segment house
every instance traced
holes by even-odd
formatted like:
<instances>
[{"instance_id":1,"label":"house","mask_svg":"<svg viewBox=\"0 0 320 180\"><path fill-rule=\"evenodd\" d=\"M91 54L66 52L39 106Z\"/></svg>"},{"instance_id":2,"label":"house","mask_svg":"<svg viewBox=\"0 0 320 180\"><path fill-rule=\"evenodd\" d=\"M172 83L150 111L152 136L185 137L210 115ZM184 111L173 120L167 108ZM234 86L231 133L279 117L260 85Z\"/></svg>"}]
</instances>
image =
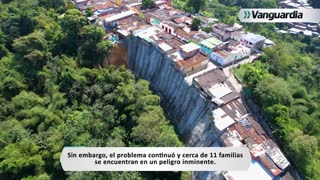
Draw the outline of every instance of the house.
<instances>
[{"instance_id":1,"label":"house","mask_svg":"<svg viewBox=\"0 0 320 180\"><path fill-rule=\"evenodd\" d=\"M260 155L258 158L258 159L263 165L274 177L279 175L281 172L281 171L273 162L268 156L264 154L265 155Z\"/></svg>"},{"instance_id":2,"label":"house","mask_svg":"<svg viewBox=\"0 0 320 180\"><path fill-rule=\"evenodd\" d=\"M228 46L226 50L222 50L213 52L210 54L210 60L222 66L230 65L232 63L243 59L247 57L251 54L251 49L248 48L240 44L239 44L235 46Z\"/></svg>"},{"instance_id":3,"label":"house","mask_svg":"<svg viewBox=\"0 0 320 180\"><path fill-rule=\"evenodd\" d=\"M89 1L90 0L76 0L74 1L75 3L78 7L82 5L86 5Z\"/></svg>"},{"instance_id":4,"label":"house","mask_svg":"<svg viewBox=\"0 0 320 180\"><path fill-rule=\"evenodd\" d=\"M176 34L177 39L178 39L183 42L187 43L191 37L191 35L185 31L181 29L178 29L175 34Z\"/></svg>"},{"instance_id":5,"label":"house","mask_svg":"<svg viewBox=\"0 0 320 180\"><path fill-rule=\"evenodd\" d=\"M197 45L193 43L189 43L184 45L183 44L180 48L180 51L182 55L182 57L187 58L189 58L193 56L199 51L200 47Z\"/></svg>"},{"instance_id":6,"label":"house","mask_svg":"<svg viewBox=\"0 0 320 180\"><path fill-rule=\"evenodd\" d=\"M161 28L167 33L175 36L176 35L175 33L180 27L176 24L171 21L164 21L160 23Z\"/></svg>"},{"instance_id":7,"label":"house","mask_svg":"<svg viewBox=\"0 0 320 180\"><path fill-rule=\"evenodd\" d=\"M191 57L184 60L180 60L176 62L176 68L185 75L187 76L194 73L199 72L199 71L204 69L207 68L209 60L208 57L205 56L200 53L199 53Z\"/></svg>"},{"instance_id":8,"label":"house","mask_svg":"<svg viewBox=\"0 0 320 180\"><path fill-rule=\"evenodd\" d=\"M219 40L224 41L228 41L226 40L230 39L231 33L232 32L227 29L230 27L230 26L226 24L222 23L221 23L214 25L212 28L213 35L217 37Z\"/></svg>"},{"instance_id":9,"label":"house","mask_svg":"<svg viewBox=\"0 0 320 180\"><path fill-rule=\"evenodd\" d=\"M223 109L219 108L216 109L215 108L212 112L213 121L215 125L215 127L220 133L226 130L227 128L237 122L227 114Z\"/></svg>"},{"instance_id":10,"label":"house","mask_svg":"<svg viewBox=\"0 0 320 180\"><path fill-rule=\"evenodd\" d=\"M107 1L108 2L103 3L99 3L95 4L90 8L92 8L92 12L101 11L98 13L103 13L103 11L113 11L111 10L115 9L116 6L112 3ZM117 9L119 9L118 7Z\"/></svg>"},{"instance_id":11,"label":"house","mask_svg":"<svg viewBox=\"0 0 320 180\"><path fill-rule=\"evenodd\" d=\"M228 78L221 69L214 69L207 72L193 78L193 82L192 83L195 88L199 90L200 94L206 98L211 102L217 107L220 107L236 99L240 96L235 90L235 89L232 84L228 81Z\"/></svg>"},{"instance_id":12,"label":"house","mask_svg":"<svg viewBox=\"0 0 320 180\"><path fill-rule=\"evenodd\" d=\"M219 40L224 41L224 42L229 40L231 38L232 34L233 33L237 32L241 32L243 27L239 24L236 23L232 26L222 23L218 23L220 24L214 24L216 25L212 26L212 31L213 35L219 39Z\"/></svg>"},{"instance_id":13,"label":"house","mask_svg":"<svg viewBox=\"0 0 320 180\"><path fill-rule=\"evenodd\" d=\"M174 38L168 40L166 40L166 43L170 46L171 46L173 50L171 51L174 53L179 53L180 55L179 50L180 52L180 48L183 44L183 43ZM182 59L183 58L179 59L182 60Z\"/></svg>"},{"instance_id":14,"label":"house","mask_svg":"<svg viewBox=\"0 0 320 180\"><path fill-rule=\"evenodd\" d=\"M219 49L219 46L220 48L222 44L223 46L223 42L213 37L206 39L200 42L200 51L205 54L208 55L210 54L215 50Z\"/></svg>"},{"instance_id":15,"label":"house","mask_svg":"<svg viewBox=\"0 0 320 180\"><path fill-rule=\"evenodd\" d=\"M154 12L150 12L145 14L145 16L144 16L146 21L151 24L153 25L161 28L161 22L168 20L170 20L170 17L156 13L161 11L156 11Z\"/></svg>"},{"instance_id":16,"label":"house","mask_svg":"<svg viewBox=\"0 0 320 180\"><path fill-rule=\"evenodd\" d=\"M266 153L271 160L281 169L283 170L287 168L290 164L289 162L279 148L276 144L272 139L268 139L264 141L263 144L266 150Z\"/></svg>"},{"instance_id":17,"label":"house","mask_svg":"<svg viewBox=\"0 0 320 180\"><path fill-rule=\"evenodd\" d=\"M157 26L161 28L161 22L168 21L172 21L170 20L179 17L181 17L180 12L179 12L175 10L168 9L162 8L164 9L159 9L155 11L145 13L144 16L145 20L149 23L153 25Z\"/></svg>"},{"instance_id":18,"label":"house","mask_svg":"<svg viewBox=\"0 0 320 180\"><path fill-rule=\"evenodd\" d=\"M249 33L245 35L241 38L241 41L240 39L241 44L251 49L251 51L254 51L261 50L265 42L266 38L264 36L258 35L251 33Z\"/></svg>"},{"instance_id":19,"label":"house","mask_svg":"<svg viewBox=\"0 0 320 180\"><path fill-rule=\"evenodd\" d=\"M218 19L213 18L209 18L202 16L196 16L193 18L197 18L201 21L200 22L201 27L205 27L210 25L211 24L216 23L214 22L218 22Z\"/></svg>"},{"instance_id":20,"label":"house","mask_svg":"<svg viewBox=\"0 0 320 180\"><path fill-rule=\"evenodd\" d=\"M182 17L174 18L173 21L174 22L177 24L181 24L190 25L192 24L192 18L185 16L180 16Z\"/></svg>"},{"instance_id":21,"label":"house","mask_svg":"<svg viewBox=\"0 0 320 180\"><path fill-rule=\"evenodd\" d=\"M197 44L198 44L202 41L211 37L212 37L212 35L207 33L203 31L198 31L200 32L196 32L195 35L194 33L190 39L190 41L195 42Z\"/></svg>"},{"instance_id":22,"label":"house","mask_svg":"<svg viewBox=\"0 0 320 180\"><path fill-rule=\"evenodd\" d=\"M142 18L137 15L133 15L131 16L121 20L117 21L117 30L118 34L122 37L126 37L130 35L132 31L133 31L142 27L146 27L147 25L147 24Z\"/></svg>"},{"instance_id":23,"label":"house","mask_svg":"<svg viewBox=\"0 0 320 180\"><path fill-rule=\"evenodd\" d=\"M109 25L113 26L111 27L116 27L117 25L117 21L122 20L120 19L124 19L131 16L135 14L135 12L130 10L128 11L122 12L118 14L116 14L105 19L104 21L106 26Z\"/></svg>"}]
</instances>

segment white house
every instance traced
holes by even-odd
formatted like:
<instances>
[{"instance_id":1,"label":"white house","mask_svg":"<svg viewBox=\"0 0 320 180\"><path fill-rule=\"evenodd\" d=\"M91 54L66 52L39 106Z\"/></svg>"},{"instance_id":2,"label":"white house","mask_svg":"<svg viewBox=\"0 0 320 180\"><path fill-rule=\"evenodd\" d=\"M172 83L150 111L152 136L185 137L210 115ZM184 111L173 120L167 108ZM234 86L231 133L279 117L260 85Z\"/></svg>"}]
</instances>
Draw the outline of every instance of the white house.
<instances>
[{"instance_id":1,"label":"white house","mask_svg":"<svg viewBox=\"0 0 320 180\"><path fill-rule=\"evenodd\" d=\"M210 59L215 62L222 66L225 66L230 64L234 62L235 61L237 61L247 57L251 54L251 52L250 48L248 48L240 44L236 46L230 46L225 50L213 52L210 55Z\"/></svg>"},{"instance_id":2,"label":"white house","mask_svg":"<svg viewBox=\"0 0 320 180\"><path fill-rule=\"evenodd\" d=\"M240 42L243 45L249 48L253 51L257 50L261 50L261 49L263 46L266 39L264 36L259 35L251 33L249 33L241 37Z\"/></svg>"}]
</instances>

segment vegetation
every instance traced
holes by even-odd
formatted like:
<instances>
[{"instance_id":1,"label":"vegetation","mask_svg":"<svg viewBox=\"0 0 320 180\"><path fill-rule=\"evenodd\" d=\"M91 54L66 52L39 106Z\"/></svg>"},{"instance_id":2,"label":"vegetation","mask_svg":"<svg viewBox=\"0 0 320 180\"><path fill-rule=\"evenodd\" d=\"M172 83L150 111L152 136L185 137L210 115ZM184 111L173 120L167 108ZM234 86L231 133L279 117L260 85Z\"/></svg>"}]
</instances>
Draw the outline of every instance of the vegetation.
<instances>
[{"instance_id":1,"label":"vegetation","mask_svg":"<svg viewBox=\"0 0 320 180\"><path fill-rule=\"evenodd\" d=\"M320 8L320 1L318 0L309 0L310 5L315 8Z\"/></svg>"},{"instance_id":2,"label":"vegetation","mask_svg":"<svg viewBox=\"0 0 320 180\"><path fill-rule=\"evenodd\" d=\"M191 7L191 9L194 13L198 13L200 10L205 4L205 0L188 0L187 2L187 6L190 7Z\"/></svg>"},{"instance_id":3,"label":"vegetation","mask_svg":"<svg viewBox=\"0 0 320 180\"><path fill-rule=\"evenodd\" d=\"M192 19L191 30L195 30L195 31L199 30L199 25L200 27L201 22L199 18L194 18Z\"/></svg>"},{"instance_id":4,"label":"vegetation","mask_svg":"<svg viewBox=\"0 0 320 180\"><path fill-rule=\"evenodd\" d=\"M87 8L85 12L87 17L91 17L93 15L92 8Z\"/></svg>"},{"instance_id":5,"label":"vegetation","mask_svg":"<svg viewBox=\"0 0 320 180\"><path fill-rule=\"evenodd\" d=\"M29 0L23 1L14 0L10 1L2 1L0 5L0 116L0 179L135 179L178 179L182 173L174 172L158 173L142 172L64 172L59 161L61 150L65 146L182 146L172 126L168 124L160 105L160 98L150 91L148 82L143 80L135 80L134 75L123 67L117 69L111 66L106 69L101 68L100 64L109 53L112 46L111 42L102 40L105 34L103 29L93 25L89 25L85 17L77 10L63 0L46 1Z\"/></svg>"},{"instance_id":6,"label":"vegetation","mask_svg":"<svg viewBox=\"0 0 320 180\"><path fill-rule=\"evenodd\" d=\"M153 8L155 5L153 1L151 0L142 0L142 3L143 7L148 8Z\"/></svg>"}]
</instances>

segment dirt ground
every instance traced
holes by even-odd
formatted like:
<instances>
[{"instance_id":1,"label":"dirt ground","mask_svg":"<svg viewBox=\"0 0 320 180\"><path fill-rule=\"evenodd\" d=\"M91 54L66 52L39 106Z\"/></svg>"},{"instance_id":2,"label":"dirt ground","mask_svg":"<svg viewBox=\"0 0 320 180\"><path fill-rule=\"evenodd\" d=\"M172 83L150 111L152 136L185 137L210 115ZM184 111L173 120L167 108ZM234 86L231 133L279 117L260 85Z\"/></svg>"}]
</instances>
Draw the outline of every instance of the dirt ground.
<instances>
[{"instance_id":1,"label":"dirt ground","mask_svg":"<svg viewBox=\"0 0 320 180\"><path fill-rule=\"evenodd\" d=\"M118 67L122 65L126 65L124 66L128 67L127 60L127 52L126 48L120 45L115 45L111 51L111 55L103 61L103 67L107 67L110 63L111 64L117 67Z\"/></svg>"}]
</instances>

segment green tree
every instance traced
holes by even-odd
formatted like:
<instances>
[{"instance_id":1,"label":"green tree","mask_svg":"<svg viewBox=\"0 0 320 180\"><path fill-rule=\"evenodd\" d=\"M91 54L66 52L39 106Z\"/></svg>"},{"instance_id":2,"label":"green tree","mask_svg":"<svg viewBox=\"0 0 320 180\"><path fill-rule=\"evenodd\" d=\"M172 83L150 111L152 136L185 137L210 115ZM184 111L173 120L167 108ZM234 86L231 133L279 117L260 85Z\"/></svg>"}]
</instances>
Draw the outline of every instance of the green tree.
<instances>
[{"instance_id":1,"label":"green tree","mask_svg":"<svg viewBox=\"0 0 320 180\"><path fill-rule=\"evenodd\" d=\"M0 174L2 174L6 173L7 178L18 179L19 179L25 176L22 172L27 172L30 174L34 175L38 172L43 170L45 163L42 158L40 154L40 148L35 143L30 140L25 139L16 143L7 145L7 146L2 149L1 152L0 157L2 161L0 163Z\"/></svg>"},{"instance_id":2,"label":"green tree","mask_svg":"<svg viewBox=\"0 0 320 180\"><path fill-rule=\"evenodd\" d=\"M26 60L35 67L37 68L41 68L46 62L46 60L50 57L50 53L48 48L48 44L45 38L45 37L44 33L40 31L36 31L28 35L15 40L13 46L14 49L17 53L18 54L22 56L24 60Z\"/></svg>"},{"instance_id":3,"label":"green tree","mask_svg":"<svg viewBox=\"0 0 320 180\"><path fill-rule=\"evenodd\" d=\"M293 140L289 145L290 149L290 154L291 152L292 157L294 157L294 161L298 166L303 167L305 166L312 161L316 152L318 148L318 145L317 140L314 136L302 135L303 136L298 136L295 138Z\"/></svg>"},{"instance_id":4,"label":"green tree","mask_svg":"<svg viewBox=\"0 0 320 180\"><path fill-rule=\"evenodd\" d=\"M93 14L92 8L87 8L85 12L87 17L91 17Z\"/></svg>"},{"instance_id":5,"label":"green tree","mask_svg":"<svg viewBox=\"0 0 320 180\"><path fill-rule=\"evenodd\" d=\"M147 8L153 8L154 6L154 2L151 0L142 0L142 5Z\"/></svg>"},{"instance_id":6,"label":"green tree","mask_svg":"<svg viewBox=\"0 0 320 180\"><path fill-rule=\"evenodd\" d=\"M81 12L76 9L70 9L65 12L65 13L59 20L61 26L64 34L63 40L59 46L60 51L65 51L68 53L73 55L76 54L80 38L79 34L82 27L87 24L87 20L81 13Z\"/></svg>"},{"instance_id":7,"label":"green tree","mask_svg":"<svg viewBox=\"0 0 320 180\"><path fill-rule=\"evenodd\" d=\"M211 31L211 27L209 26L207 26L202 29L202 30L206 32L206 33L210 33Z\"/></svg>"},{"instance_id":8,"label":"green tree","mask_svg":"<svg viewBox=\"0 0 320 180\"><path fill-rule=\"evenodd\" d=\"M105 34L104 30L100 27L94 26L84 26L83 30L80 34L82 41L82 43L80 47L78 52L78 56L80 60L80 64L83 66L89 67L93 67L95 65L99 64L103 61L106 56L110 54L111 49L113 46L111 42L106 40L105 42L103 39L105 35Z\"/></svg>"},{"instance_id":9,"label":"green tree","mask_svg":"<svg viewBox=\"0 0 320 180\"><path fill-rule=\"evenodd\" d=\"M52 8L57 9L61 7L65 7L66 6L66 2L68 1L64 0L39 0L40 4L46 7L47 8Z\"/></svg>"},{"instance_id":10,"label":"green tree","mask_svg":"<svg viewBox=\"0 0 320 180\"><path fill-rule=\"evenodd\" d=\"M187 4L190 8L191 6L193 10L193 12L198 13L203 6L205 5L205 1L203 0L188 0Z\"/></svg>"},{"instance_id":11,"label":"green tree","mask_svg":"<svg viewBox=\"0 0 320 180\"><path fill-rule=\"evenodd\" d=\"M259 82L254 90L254 93L257 98L259 103L264 107L268 107L273 105L276 104L281 104L286 106L290 106L291 105L293 100L291 94L289 90L289 87L286 81L285 81L281 78L271 76L269 77L264 79Z\"/></svg>"},{"instance_id":12,"label":"green tree","mask_svg":"<svg viewBox=\"0 0 320 180\"><path fill-rule=\"evenodd\" d=\"M200 27L201 22L199 18L193 18L191 26L191 29L197 31L199 30L199 25Z\"/></svg>"}]
</instances>

